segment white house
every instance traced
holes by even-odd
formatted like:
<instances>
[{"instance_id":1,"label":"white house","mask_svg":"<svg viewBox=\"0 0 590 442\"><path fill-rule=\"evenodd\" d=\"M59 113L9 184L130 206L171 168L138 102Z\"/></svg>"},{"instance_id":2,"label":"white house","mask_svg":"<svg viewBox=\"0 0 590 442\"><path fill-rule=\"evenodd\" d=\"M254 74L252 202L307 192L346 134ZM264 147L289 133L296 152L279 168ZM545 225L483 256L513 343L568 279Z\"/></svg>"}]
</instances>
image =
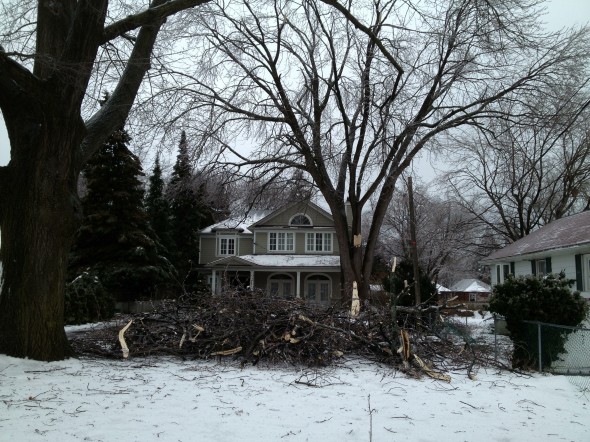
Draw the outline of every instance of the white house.
<instances>
[{"instance_id":1,"label":"white house","mask_svg":"<svg viewBox=\"0 0 590 442\"><path fill-rule=\"evenodd\" d=\"M586 211L551 222L526 236L508 245L501 249L496 251L481 262L491 266L492 285L503 282L506 277L510 274L517 276L536 275L564 272L567 278L576 280L574 288L580 291L583 296L590 299L590 211Z\"/></svg>"}]
</instances>

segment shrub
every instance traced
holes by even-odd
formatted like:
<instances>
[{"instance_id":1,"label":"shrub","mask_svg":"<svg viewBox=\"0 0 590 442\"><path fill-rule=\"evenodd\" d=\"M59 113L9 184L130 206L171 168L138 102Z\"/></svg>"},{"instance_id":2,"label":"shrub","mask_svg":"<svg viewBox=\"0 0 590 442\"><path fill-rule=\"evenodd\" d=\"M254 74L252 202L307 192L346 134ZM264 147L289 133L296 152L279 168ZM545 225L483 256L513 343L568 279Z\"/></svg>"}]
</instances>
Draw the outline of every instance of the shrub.
<instances>
[{"instance_id":1,"label":"shrub","mask_svg":"<svg viewBox=\"0 0 590 442\"><path fill-rule=\"evenodd\" d=\"M384 289L389 293L400 298L397 301L397 305L404 306L411 306L415 305L415 300L413 284L414 284L414 273L412 261L403 260L396 267L395 273L390 273L383 281ZM421 302L430 305L436 304L438 300L436 286L420 268L419 277L421 297ZM407 286L412 286L410 290L407 290Z\"/></svg>"},{"instance_id":2,"label":"shrub","mask_svg":"<svg viewBox=\"0 0 590 442\"><path fill-rule=\"evenodd\" d=\"M505 282L494 286L489 305L490 311L505 316L514 346L512 360L513 368L530 368L538 366L537 333L537 328L522 321L536 321L571 326L577 326L584 320L588 312L588 305L578 291L572 292L570 288L574 281L566 279L563 272L558 275L552 274L540 278L535 276L521 277L516 277L509 276ZM547 368L564 350L565 341L568 333L552 327L543 337L542 365Z\"/></svg>"},{"instance_id":3,"label":"shrub","mask_svg":"<svg viewBox=\"0 0 590 442\"><path fill-rule=\"evenodd\" d=\"M99 321L109 319L114 315L115 309L115 300L104 288L97 275L89 272L84 272L71 282L66 285L65 300L65 320L66 324L80 324Z\"/></svg>"}]
</instances>

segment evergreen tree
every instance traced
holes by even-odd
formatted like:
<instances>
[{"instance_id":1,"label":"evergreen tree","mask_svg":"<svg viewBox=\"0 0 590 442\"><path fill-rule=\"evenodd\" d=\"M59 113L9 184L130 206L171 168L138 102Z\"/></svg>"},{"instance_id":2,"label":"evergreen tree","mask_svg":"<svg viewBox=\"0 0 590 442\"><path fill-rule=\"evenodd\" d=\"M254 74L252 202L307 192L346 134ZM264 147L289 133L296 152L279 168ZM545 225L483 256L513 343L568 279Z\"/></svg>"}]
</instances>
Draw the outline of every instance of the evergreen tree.
<instances>
[{"instance_id":1,"label":"evergreen tree","mask_svg":"<svg viewBox=\"0 0 590 442\"><path fill-rule=\"evenodd\" d=\"M123 128L112 134L105 144L90 160L83 171L87 186L87 193L82 201L84 218L72 250L69 269L71 280L85 273L93 275L111 295L120 301L126 301L149 297L157 294L157 287L171 283L176 270L162 254L163 249L149 223L143 202L144 192L140 177L144 175L139 159L126 147L131 138Z\"/></svg>"},{"instance_id":2,"label":"evergreen tree","mask_svg":"<svg viewBox=\"0 0 590 442\"><path fill-rule=\"evenodd\" d=\"M395 273L390 273L383 281L384 287L386 291L400 297L397 304L403 306L411 306L415 305L414 286L414 273L412 261L402 260L396 267ZM419 271L419 276L420 290L423 301L430 305L434 304L438 301L436 286L420 268Z\"/></svg>"},{"instance_id":3,"label":"evergreen tree","mask_svg":"<svg viewBox=\"0 0 590 442\"><path fill-rule=\"evenodd\" d=\"M175 245L175 251L174 262L182 278L193 279L188 277L190 272L197 265L199 249L198 230L212 223L211 213L204 201L204 185L196 186L196 180L190 162L188 151L188 145L185 131L182 131L177 158L168 188L168 192L172 216L172 239Z\"/></svg>"},{"instance_id":4,"label":"evergreen tree","mask_svg":"<svg viewBox=\"0 0 590 442\"><path fill-rule=\"evenodd\" d=\"M160 164L159 157L157 157L152 174L149 179L149 186L145 201L146 210L149 218L150 225L160 240L161 244L165 247L169 257L174 254L174 244L171 237L170 208L167 200L164 195L164 191L165 187Z\"/></svg>"}]
</instances>

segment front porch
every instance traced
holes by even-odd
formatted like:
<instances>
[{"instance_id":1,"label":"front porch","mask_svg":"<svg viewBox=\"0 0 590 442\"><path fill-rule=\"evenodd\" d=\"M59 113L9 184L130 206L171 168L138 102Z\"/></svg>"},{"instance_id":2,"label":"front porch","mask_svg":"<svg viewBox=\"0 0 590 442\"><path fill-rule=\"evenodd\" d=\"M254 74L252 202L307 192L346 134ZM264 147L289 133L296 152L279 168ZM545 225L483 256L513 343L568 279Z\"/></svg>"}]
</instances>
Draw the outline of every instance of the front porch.
<instances>
[{"instance_id":1,"label":"front porch","mask_svg":"<svg viewBox=\"0 0 590 442\"><path fill-rule=\"evenodd\" d=\"M328 265L304 266L302 262L283 259L279 256L273 257L275 261L263 267L242 257L225 258L207 265L211 272L208 276L208 281L213 294L219 294L225 289L250 290L260 290L272 296L287 299L303 299L310 303L328 305L340 302L340 266L334 266L335 260L326 261L324 256L323 263ZM286 265L289 261L293 265ZM305 257L309 261L309 257Z\"/></svg>"}]
</instances>

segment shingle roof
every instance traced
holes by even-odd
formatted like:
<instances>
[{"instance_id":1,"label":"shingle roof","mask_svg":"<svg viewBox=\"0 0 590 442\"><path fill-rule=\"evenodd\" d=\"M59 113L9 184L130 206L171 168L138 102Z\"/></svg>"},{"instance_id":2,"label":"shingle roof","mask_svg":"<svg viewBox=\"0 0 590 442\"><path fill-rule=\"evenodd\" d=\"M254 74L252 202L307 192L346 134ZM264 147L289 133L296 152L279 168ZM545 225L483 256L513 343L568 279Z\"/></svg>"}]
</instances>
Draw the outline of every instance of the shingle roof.
<instances>
[{"instance_id":1,"label":"shingle roof","mask_svg":"<svg viewBox=\"0 0 590 442\"><path fill-rule=\"evenodd\" d=\"M584 212L559 219L548 224L531 233L527 236L494 252L481 262L486 262L500 259L570 247L588 244L590 244L590 211L584 211Z\"/></svg>"}]
</instances>

